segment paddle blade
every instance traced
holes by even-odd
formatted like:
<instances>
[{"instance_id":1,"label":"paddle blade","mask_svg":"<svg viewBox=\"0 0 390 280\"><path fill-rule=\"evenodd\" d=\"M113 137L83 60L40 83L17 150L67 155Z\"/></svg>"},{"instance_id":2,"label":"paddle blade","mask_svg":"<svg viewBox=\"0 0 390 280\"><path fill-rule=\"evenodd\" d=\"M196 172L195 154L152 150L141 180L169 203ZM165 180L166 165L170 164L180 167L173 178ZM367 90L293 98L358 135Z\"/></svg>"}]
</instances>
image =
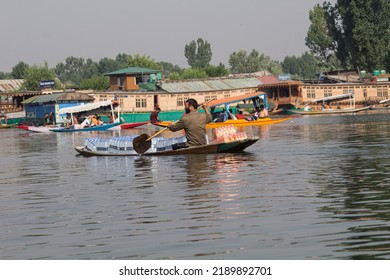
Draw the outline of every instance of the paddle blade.
<instances>
[{"instance_id":1,"label":"paddle blade","mask_svg":"<svg viewBox=\"0 0 390 280\"><path fill-rule=\"evenodd\" d=\"M148 142L147 140L149 137L149 135L145 134L141 134L141 135L133 139L133 147L135 151L139 154L144 154L151 146L151 141L149 140Z\"/></svg>"}]
</instances>

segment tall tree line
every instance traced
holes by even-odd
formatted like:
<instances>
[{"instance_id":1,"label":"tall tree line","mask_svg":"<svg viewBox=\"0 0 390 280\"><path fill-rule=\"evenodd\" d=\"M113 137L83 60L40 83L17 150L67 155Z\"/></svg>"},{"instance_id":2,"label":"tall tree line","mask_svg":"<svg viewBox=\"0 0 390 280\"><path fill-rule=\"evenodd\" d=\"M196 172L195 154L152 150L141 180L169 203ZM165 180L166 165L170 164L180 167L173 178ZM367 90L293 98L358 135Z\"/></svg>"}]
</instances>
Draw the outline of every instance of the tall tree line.
<instances>
[{"instance_id":1,"label":"tall tree line","mask_svg":"<svg viewBox=\"0 0 390 280\"><path fill-rule=\"evenodd\" d=\"M333 5L328 2L324 2L322 6L316 5L310 12L309 17L311 24L306 37L306 44L314 55L321 61L322 65L331 68L351 68L359 70L365 70L371 72L375 69L385 69L390 72L390 0L339 0Z\"/></svg>"}]
</instances>

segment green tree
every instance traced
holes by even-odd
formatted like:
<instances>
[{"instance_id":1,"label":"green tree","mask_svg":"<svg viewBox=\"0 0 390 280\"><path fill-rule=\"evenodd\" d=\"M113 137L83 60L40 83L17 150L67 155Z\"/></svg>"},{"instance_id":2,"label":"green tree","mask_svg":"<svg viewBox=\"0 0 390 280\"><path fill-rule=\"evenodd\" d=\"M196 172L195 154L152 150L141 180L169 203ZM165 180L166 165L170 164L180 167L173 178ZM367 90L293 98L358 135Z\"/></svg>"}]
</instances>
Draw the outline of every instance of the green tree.
<instances>
[{"instance_id":1,"label":"green tree","mask_svg":"<svg viewBox=\"0 0 390 280\"><path fill-rule=\"evenodd\" d=\"M74 83L79 86L80 86L82 78L83 78L83 71L85 66L85 62L84 58L77 58L72 56L67 58L66 57L65 63L58 63L55 68L54 70L59 79L64 82L69 83L70 81Z\"/></svg>"},{"instance_id":2,"label":"green tree","mask_svg":"<svg viewBox=\"0 0 390 280\"><path fill-rule=\"evenodd\" d=\"M138 67L147 68L155 70L159 70L161 69L161 65L160 65L151 58L148 56L137 54L133 55L123 54L118 54L116 58L116 62L117 60L123 68L132 67Z\"/></svg>"},{"instance_id":3,"label":"green tree","mask_svg":"<svg viewBox=\"0 0 390 280\"><path fill-rule=\"evenodd\" d=\"M100 59L98 63L98 69L100 74L103 74L112 72L126 67L122 65L121 64L120 62L114 59L113 59L105 57L101 59Z\"/></svg>"},{"instance_id":4,"label":"green tree","mask_svg":"<svg viewBox=\"0 0 390 280\"><path fill-rule=\"evenodd\" d=\"M224 65L221 63L217 66L209 65L204 69L208 77L220 77L227 76L229 73L228 69L226 69Z\"/></svg>"},{"instance_id":5,"label":"green tree","mask_svg":"<svg viewBox=\"0 0 390 280\"><path fill-rule=\"evenodd\" d=\"M194 40L190 42L191 43L185 45L184 54L187 59L187 63L193 68L203 68L207 67L210 63L212 56L211 45L206 41L201 38L198 38L196 42Z\"/></svg>"},{"instance_id":6,"label":"green tree","mask_svg":"<svg viewBox=\"0 0 390 280\"><path fill-rule=\"evenodd\" d=\"M181 72L182 74L184 70L177 65L173 65L172 63L161 61L162 62L158 62L163 72L163 74L165 77L169 77L171 73L173 73L175 72L179 74L179 76Z\"/></svg>"},{"instance_id":7,"label":"green tree","mask_svg":"<svg viewBox=\"0 0 390 280\"><path fill-rule=\"evenodd\" d=\"M295 56L286 56L282 62L281 63L283 72L286 73L294 75L299 75L300 71L299 59Z\"/></svg>"},{"instance_id":8,"label":"green tree","mask_svg":"<svg viewBox=\"0 0 390 280\"><path fill-rule=\"evenodd\" d=\"M11 74L11 73L0 72L0 80L7 79L11 79L13 78Z\"/></svg>"},{"instance_id":9,"label":"green tree","mask_svg":"<svg viewBox=\"0 0 390 280\"><path fill-rule=\"evenodd\" d=\"M253 49L248 55L245 50L241 50L233 53L229 55L230 72L234 74L245 73L251 73L266 70L274 74L279 74L281 71L281 67L278 62L271 60L270 56L265 56L264 54L260 54L257 50Z\"/></svg>"},{"instance_id":10,"label":"green tree","mask_svg":"<svg viewBox=\"0 0 390 280\"><path fill-rule=\"evenodd\" d=\"M330 34L325 16L325 12L323 8L318 4L309 12L309 20L312 22L307 33L307 37L305 38L306 44L313 54L325 65L328 61L330 57L334 50L334 42Z\"/></svg>"},{"instance_id":11,"label":"green tree","mask_svg":"<svg viewBox=\"0 0 390 280\"><path fill-rule=\"evenodd\" d=\"M108 89L110 84L109 82L109 78L105 76L95 76L87 79L83 79L81 84L81 88L84 89L103 90L104 90Z\"/></svg>"},{"instance_id":12,"label":"green tree","mask_svg":"<svg viewBox=\"0 0 390 280\"><path fill-rule=\"evenodd\" d=\"M300 76L304 79L314 79L316 78L316 74L320 72L321 71L319 65L320 61L311 54L309 52L305 52L301 57L299 60L299 62Z\"/></svg>"},{"instance_id":13,"label":"green tree","mask_svg":"<svg viewBox=\"0 0 390 280\"><path fill-rule=\"evenodd\" d=\"M83 68L81 72L82 73L82 77L83 79L87 79L99 76L101 76L101 74L99 71L98 63L94 62L92 59L88 58L85 63Z\"/></svg>"},{"instance_id":14,"label":"green tree","mask_svg":"<svg viewBox=\"0 0 390 280\"><path fill-rule=\"evenodd\" d=\"M43 66L34 65L28 68L28 69L24 78L25 80L22 87L26 88L28 90L32 91L36 91L40 90L40 81L45 80L54 80L56 76L53 70L49 69L46 61Z\"/></svg>"},{"instance_id":15,"label":"green tree","mask_svg":"<svg viewBox=\"0 0 390 280\"><path fill-rule=\"evenodd\" d=\"M201 69L192 68L188 68L186 69L185 69L181 77L183 78L181 79L202 79L207 78L207 75L205 71Z\"/></svg>"},{"instance_id":16,"label":"green tree","mask_svg":"<svg viewBox=\"0 0 390 280\"><path fill-rule=\"evenodd\" d=\"M293 56L289 57L289 56L285 57L282 63L281 63L284 74L285 73L291 74L294 79L315 79L317 74L321 71L320 62L315 56L308 52L304 52L300 57Z\"/></svg>"},{"instance_id":17,"label":"green tree","mask_svg":"<svg viewBox=\"0 0 390 280\"><path fill-rule=\"evenodd\" d=\"M168 75L168 79L171 80L176 80L176 81L181 79L181 74L177 72L172 72Z\"/></svg>"},{"instance_id":18,"label":"green tree","mask_svg":"<svg viewBox=\"0 0 390 280\"><path fill-rule=\"evenodd\" d=\"M19 63L15 65L12 69L11 74L12 75L14 79L23 79L26 74L28 69L29 69L29 65L27 63L20 61Z\"/></svg>"},{"instance_id":19,"label":"green tree","mask_svg":"<svg viewBox=\"0 0 390 280\"><path fill-rule=\"evenodd\" d=\"M329 2L325 2L322 7L324 14L323 14L326 24L325 28L322 19L318 25L318 20L312 21L307 38L307 45L314 54L321 59L320 54L324 54L329 57L332 51L341 62L342 67L347 68L351 66L358 69L363 69L369 71L385 67L386 56L390 48L390 1L386 0L338 0L334 6ZM323 27L316 31L314 25ZM319 13L315 7L317 18L320 18ZM325 32L326 36L320 36L320 32ZM329 42L327 36L332 39L332 43ZM322 38L323 40L317 39Z\"/></svg>"}]
</instances>

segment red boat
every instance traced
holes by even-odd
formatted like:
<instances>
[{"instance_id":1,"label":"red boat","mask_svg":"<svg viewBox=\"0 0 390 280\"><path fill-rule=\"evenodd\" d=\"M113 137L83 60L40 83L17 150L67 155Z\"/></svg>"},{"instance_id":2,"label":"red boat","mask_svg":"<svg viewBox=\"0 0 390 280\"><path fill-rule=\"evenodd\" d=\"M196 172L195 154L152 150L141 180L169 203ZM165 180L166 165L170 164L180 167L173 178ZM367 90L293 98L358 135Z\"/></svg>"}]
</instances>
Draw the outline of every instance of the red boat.
<instances>
[{"instance_id":1,"label":"red boat","mask_svg":"<svg viewBox=\"0 0 390 280\"><path fill-rule=\"evenodd\" d=\"M149 121L145 121L147 122L143 122L129 123L125 123L120 125L120 128L123 129L129 129L134 128L139 126L144 125L149 123Z\"/></svg>"}]
</instances>

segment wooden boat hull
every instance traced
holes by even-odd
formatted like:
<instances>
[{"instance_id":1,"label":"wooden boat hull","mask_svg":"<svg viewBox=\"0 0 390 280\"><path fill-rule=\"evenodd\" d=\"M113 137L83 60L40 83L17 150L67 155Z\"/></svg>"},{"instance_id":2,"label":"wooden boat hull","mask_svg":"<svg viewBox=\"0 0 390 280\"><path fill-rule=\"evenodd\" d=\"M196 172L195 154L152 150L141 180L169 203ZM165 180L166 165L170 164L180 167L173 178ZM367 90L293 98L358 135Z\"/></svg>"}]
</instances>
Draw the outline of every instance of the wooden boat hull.
<instances>
[{"instance_id":1,"label":"wooden boat hull","mask_svg":"<svg viewBox=\"0 0 390 280\"><path fill-rule=\"evenodd\" d=\"M72 128L60 128L50 129L50 131L58 133L67 132L75 132L94 131L104 131L120 125L120 123L114 123L110 124L106 124L95 126L82 128L78 129Z\"/></svg>"},{"instance_id":2,"label":"wooden boat hull","mask_svg":"<svg viewBox=\"0 0 390 280\"><path fill-rule=\"evenodd\" d=\"M258 136L253 138L247 138L249 139L235 141L223 143L214 143L202 146L192 147L175 150L162 151L158 152L147 152L142 155L147 156L174 155L195 154L203 154L226 153L232 153L241 152L258 141L259 140ZM80 154L87 157L94 156L134 156L138 154L114 154L107 152L92 151L84 147L75 147L75 150Z\"/></svg>"},{"instance_id":3,"label":"wooden boat hull","mask_svg":"<svg viewBox=\"0 0 390 280\"><path fill-rule=\"evenodd\" d=\"M269 118L261 118L253 121L249 121L245 119L232 120L228 120L224 122L212 122L207 124L206 127L207 129L211 129L220 127L225 126L232 125L236 127L255 126L267 125L279 123L291 119L291 117L287 117L285 118L277 118L273 119ZM154 124L154 125L162 127L166 127L173 123L174 122L168 121L162 121L162 122Z\"/></svg>"},{"instance_id":4,"label":"wooden boat hull","mask_svg":"<svg viewBox=\"0 0 390 280\"><path fill-rule=\"evenodd\" d=\"M289 112L293 114L306 115L319 115L338 114L345 114L354 113L370 109L370 106L366 106L368 107L356 108L334 109L316 110L307 111L290 109L291 110L286 110Z\"/></svg>"},{"instance_id":5,"label":"wooden boat hull","mask_svg":"<svg viewBox=\"0 0 390 280\"><path fill-rule=\"evenodd\" d=\"M143 125L150 123L148 122L137 122L135 123L125 123L120 125L120 128L123 129L130 129Z\"/></svg>"},{"instance_id":6,"label":"wooden boat hull","mask_svg":"<svg viewBox=\"0 0 390 280\"><path fill-rule=\"evenodd\" d=\"M33 132L38 133L52 133L51 129L59 128L55 126L36 126L22 125L18 125L17 128Z\"/></svg>"},{"instance_id":7,"label":"wooden boat hull","mask_svg":"<svg viewBox=\"0 0 390 280\"><path fill-rule=\"evenodd\" d=\"M0 124L0 129L11 128L15 126L15 124Z\"/></svg>"}]
</instances>

